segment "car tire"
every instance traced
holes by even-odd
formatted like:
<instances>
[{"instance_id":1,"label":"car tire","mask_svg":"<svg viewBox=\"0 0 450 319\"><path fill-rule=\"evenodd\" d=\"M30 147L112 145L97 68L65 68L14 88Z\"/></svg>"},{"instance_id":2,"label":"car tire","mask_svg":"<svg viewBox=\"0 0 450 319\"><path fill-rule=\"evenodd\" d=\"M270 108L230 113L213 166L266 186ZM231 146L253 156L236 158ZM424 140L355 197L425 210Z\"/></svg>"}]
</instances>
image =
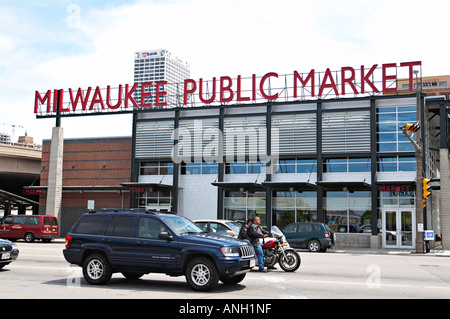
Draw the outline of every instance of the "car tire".
<instances>
[{"instance_id":1,"label":"car tire","mask_svg":"<svg viewBox=\"0 0 450 319\"><path fill-rule=\"evenodd\" d=\"M197 291L207 291L212 289L218 284L219 278L219 274L214 263L211 259L204 257L200 257L194 259L190 261L185 271L185 276L187 281L191 288Z\"/></svg>"},{"instance_id":2,"label":"car tire","mask_svg":"<svg viewBox=\"0 0 450 319\"><path fill-rule=\"evenodd\" d=\"M84 260L83 265L83 275L86 281L91 284L96 285L101 285L107 283L110 279L112 275L112 270L110 266L108 261L104 255L95 253L90 255Z\"/></svg>"},{"instance_id":3,"label":"car tire","mask_svg":"<svg viewBox=\"0 0 450 319\"><path fill-rule=\"evenodd\" d=\"M24 240L28 243L33 243L35 241L35 237L33 233L27 232L24 237Z\"/></svg>"},{"instance_id":4,"label":"car tire","mask_svg":"<svg viewBox=\"0 0 450 319\"><path fill-rule=\"evenodd\" d=\"M311 252L319 252L321 250L321 246L319 241L314 239L308 242L308 250Z\"/></svg>"}]
</instances>

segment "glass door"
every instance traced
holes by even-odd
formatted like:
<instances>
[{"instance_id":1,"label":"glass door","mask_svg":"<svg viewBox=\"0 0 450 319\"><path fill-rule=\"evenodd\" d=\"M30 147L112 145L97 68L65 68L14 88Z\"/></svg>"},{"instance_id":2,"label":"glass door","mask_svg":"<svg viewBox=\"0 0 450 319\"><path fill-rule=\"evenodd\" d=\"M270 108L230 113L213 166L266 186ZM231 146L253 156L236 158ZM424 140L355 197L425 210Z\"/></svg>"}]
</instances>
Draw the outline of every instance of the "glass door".
<instances>
[{"instance_id":1,"label":"glass door","mask_svg":"<svg viewBox=\"0 0 450 319\"><path fill-rule=\"evenodd\" d=\"M415 246L415 211L411 209L403 209L384 209L382 212L382 223L383 221L382 230L382 240L383 248L409 248L413 249Z\"/></svg>"}]
</instances>

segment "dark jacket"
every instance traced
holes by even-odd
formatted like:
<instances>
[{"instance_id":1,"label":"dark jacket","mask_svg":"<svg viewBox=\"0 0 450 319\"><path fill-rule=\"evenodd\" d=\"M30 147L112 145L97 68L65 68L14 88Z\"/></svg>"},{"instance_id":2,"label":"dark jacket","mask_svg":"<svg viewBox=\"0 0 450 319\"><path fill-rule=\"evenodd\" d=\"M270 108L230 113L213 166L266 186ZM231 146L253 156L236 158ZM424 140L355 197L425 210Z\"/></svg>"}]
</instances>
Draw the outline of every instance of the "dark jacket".
<instances>
[{"instance_id":1,"label":"dark jacket","mask_svg":"<svg viewBox=\"0 0 450 319\"><path fill-rule=\"evenodd\" d=\"M241 227L238 237L239 239L251 241L250 237L248 235L248 230L249 226L246 224L245 224Z\"/></svg>"},{"instance_id":2,"label":"dark jacket","mask_svg":"<svg viewBox=\"0 0 450 319\"><path fill-rule=\"evenodd\" d=\"M269 232L265 231L263 228L258 225L252 224L248 229L247 234L250 238L250 242L251 242L253 246L257 247L259 243L259 238L264 238L264 234L269 234Z\"/></svg>"}]
</instances>

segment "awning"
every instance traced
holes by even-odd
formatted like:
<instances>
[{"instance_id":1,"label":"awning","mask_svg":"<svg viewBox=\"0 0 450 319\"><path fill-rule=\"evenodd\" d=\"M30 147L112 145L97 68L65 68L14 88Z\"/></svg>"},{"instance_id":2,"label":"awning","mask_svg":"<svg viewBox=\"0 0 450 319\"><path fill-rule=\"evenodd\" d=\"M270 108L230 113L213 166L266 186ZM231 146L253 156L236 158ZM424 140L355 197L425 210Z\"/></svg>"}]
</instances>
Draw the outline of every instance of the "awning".
<instances>
[{"instance_id":1,"label":"awning","mask_svg":"<svg viewBox=\"0 0 450 319\"><path fill-rule=\"evenodd\" d=\"M231 190L239 190L243 189L248 190L264 190L265 188L262 184L258 183L250 182L213 182L212 185L226 189Z\"/></svg>"},{"instance_id":2,"label":"awning","mask_svg":"<svg viewBox=\"0 0 450 319\"><path fill-rule=\"evenodd\" d=\"M165 184L154 182L128 182L120 184L124 187L128 188L128 189L132 188L141 187L151 187L152 189L159 190L169 190L173 189L173 185Z\"/></svg>"},{"instance_id":3,"label":"awning","mask_svg":"<svg viewBox=\"0 0 450 319\"><path fill-rule=\"evenodd\" d=\"M279 190L288 190L292 188L293 190L300 191L312 191L317 189L317 185L312 183L306 182L301 182L281 181L270 181L272 182L267 182L261 183L265 186L271 187L272 189Z\"/></svg>"},{"instance_id":4,"label":"awning","mask_svg":"<svg viewBox=\"0 0 450 319\"><path fill-rule=\"evenodd\" d=\"M4 203L7 202L11 204L24 205L28 205L26 206L33 205L39 205L39 203L35 201L29 199L12 193L2 190L0 190L0 202Z\"/></svg>"},{"instance_id":5,"label":"awning","mask_svg":"<svg viewBox=\"0 0 450 319\"><path fill-rule=\"evenodd\" d=\"M360 190L367 190L371 189L371 185L368 183L364 181L317 181L316 184L330 190L344 190L344 188L351 191Z\"/></svg>"}]
</instances>

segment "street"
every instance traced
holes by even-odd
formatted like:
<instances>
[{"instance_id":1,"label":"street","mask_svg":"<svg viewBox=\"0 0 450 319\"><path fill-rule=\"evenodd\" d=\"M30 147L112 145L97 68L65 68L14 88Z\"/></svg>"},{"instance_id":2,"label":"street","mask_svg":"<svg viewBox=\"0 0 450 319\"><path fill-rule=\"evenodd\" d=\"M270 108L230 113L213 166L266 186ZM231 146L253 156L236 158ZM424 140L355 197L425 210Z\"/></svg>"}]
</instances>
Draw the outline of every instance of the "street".
<instances>
[{"instance_id":1,"label":"street","mask_svg":"<svg viewBox=\"0 0 450 319\"><path fill-rule=\"evenodd\" d=\"M187 285L184 277L171 277L161 274L149 274L134 282L126 280L121 274L114 274L110 282L103 286L91 286L83 279L80 267L70 266L65 260L62 254L64 244L60 242L47 244L38 242L30 244L19 240L17 244L20 251L19 259L0 270L0 298L13 298L72 299L83 298L87 299L102 298L124 299L128 298L171 299L259 299L266 301L272 299L329 299L382 298L386 299L397 298L450 298L450 258L427 255L414 255L360 254L331 250L326 253L310 253L306 251L299 251L302 261L300 268L295 273L286 273L278 266L276 270L266 273L250 272L242 282L234 287L221 284L212 292L194 292Z\"/></svg>"}]
</instances>

